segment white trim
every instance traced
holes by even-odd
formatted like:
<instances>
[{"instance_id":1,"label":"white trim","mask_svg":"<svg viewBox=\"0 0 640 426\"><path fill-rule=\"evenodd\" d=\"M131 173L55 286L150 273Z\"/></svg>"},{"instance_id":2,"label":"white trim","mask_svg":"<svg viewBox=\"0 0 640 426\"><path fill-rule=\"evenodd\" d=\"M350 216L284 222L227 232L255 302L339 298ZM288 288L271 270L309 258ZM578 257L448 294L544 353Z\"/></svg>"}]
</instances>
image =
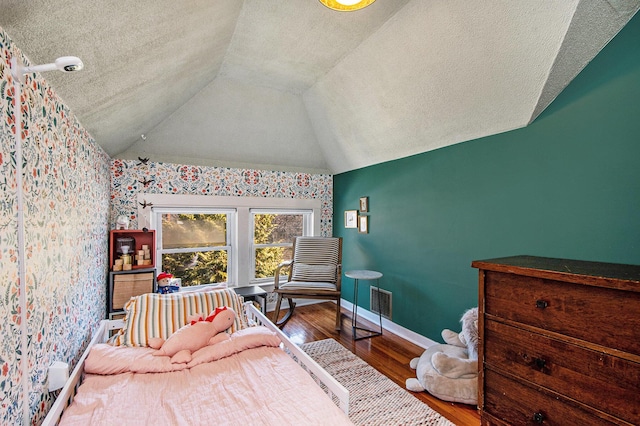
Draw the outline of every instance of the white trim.
<instances>
[{"instance_id":1,"label":"white trim","mask_svg":"<svg viewBox=\"0 0 640 426\"><path fill-rule=\"evenodd\" d=\"M222 251L226 251L227 255L227 281L223 283L213 283L216 284L228 284L238 282L238 267L237 262L238 256L237 237L236 233L237 213L236 209L228 208L216 208L199 206L197 207L157 207L154 205L150 213L150 228L156 230L156 249L157 269L161 268L162 255L168 253L184 253ZM226 245L222 246L172 249L165 249L162 244L163 239L162 234L162 228L159 224L163 215L167 213L208 214L219 214L226 215L226 232L225 239ZM161 272L157 271L156 275Z\"/></svg>"},{"instance_id":2,"label":"white trim","mask_svg":"<svg viewBox=\"0 0 640 426\"><path fill-rule=\"evenodd\" d=\"M314 231L315 213L313 209L290 209L288 210L282 209L249 208L249 221L248 225L250 230L248 237L249 255L250 253L248 270L249 271L249 285L273 284L273 277L257 278L254 275L255 271L256 253L257 248L274 247L291 248L293 245L293 241L284 243L262 244L254 244L255 222L255 215L264 214L275 214L298 215L302 216L302 236L314 236ZM283 275L280 279L284 279ZM283 261L288 259L282 259Z\"/></svg>"},{"instance_id":3,"label":"white trim","mask_svg":"<svg viewBox=\"0 0 640 426\"><path fill-rule=\"evenodd\" d=\"M151 209L142 207L141 203L153 204L153 207L182 207L186 206L195 207L224 207L241 209L246 208L285 209L309 209L313 210L314 218L314 235L319 235L321 210L322 202L318 199L301 199L266 197L215 196L179 194L155 194L137 193L138 209L138 225L139 229L146 227L150 229L150 215Z\"/></svg>"},{"instance_id":4,"label":"white trim","mask_svg":"<svg viewBox=\"0 0 640 426\"><path fill-rule=\"evenodd\" d=\"M402 338L423 348L426 348L439 343L394 323L382 317L382 325L383 329L397 335ZM373 313L359 306L358 307L358 315L367 320L375 324L379 324L379 317L377 313ZM341 303L344 308L353 312L353 304L345 299L341 299Z\"/></svg>"},{"instance_id":5,"label":"white trim","mask_svg":"<svg viewBox=\"0 0 640 426\"><path fill-rule=\"evenodd\" d=\"M388 331L412 343L425 349L439 343L430 339L394 323L382 317L382 323L383 329ZM373 313L359 306L358 311L359 316L377 325L379 318L377 313ZM326 302L325 300L303 299L294 299L297 306L302 306ZM341 306L353 313L353 304L345 299L341 299ZM267 311L272 313L275 309L275 302L267 303ZM288 303L286 299L283 299L281 309L288 309Z\"/></svg>"},{"instance_id":6,"label":"white trim","mask_svg":"<svg viewBox=\"0 0 640 426\"><path fill-rule=\"evenodd\" d=\"M237 231L233 241L231 241L232 251L231 255L236 261L231 263L233 270L228 271L228 287L240 287L261 283L252 281L253 275L251 268L251 257L250 249L252 242L250 209L301 210L313 210L313 219L311 235L320 236L320 230L322 201L318 199L304 199L265 197L194 195L184 194L159 194L137 193L138 207L138 228L155 229L152 219L152 212L156 209L185 208L231 208L236 210L236 223L227 226L235 226ZM152 204L151 208L142 206Z\"/></svg>"}]
</instances>

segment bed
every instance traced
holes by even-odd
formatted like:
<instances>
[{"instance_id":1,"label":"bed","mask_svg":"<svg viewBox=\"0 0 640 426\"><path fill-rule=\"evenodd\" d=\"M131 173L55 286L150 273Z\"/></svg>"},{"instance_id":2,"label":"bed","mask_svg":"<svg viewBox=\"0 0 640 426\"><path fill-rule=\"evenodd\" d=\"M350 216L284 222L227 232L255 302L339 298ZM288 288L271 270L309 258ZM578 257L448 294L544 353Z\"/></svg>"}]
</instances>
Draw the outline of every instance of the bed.
<instances>
[{"instance_id":1,"label":"bed","mask_svg":"<svg viewBox=\"0 0 640 426\"><path fill-rule=\"evenodd\" d=\"M243 312L247 315L238 315L240 327L233 332L227 341L206 348L205 355L195 356L188 364L172 365L168 357L152 356L153 349L147 347L113 346L105 343L114 330L118 331L114 339L121 338L127 322L104 320L44 420L42 425L133 424L175 425L180 424L198 425L223 424L351 424L348 418L349 393L272 323L250 302L235 309ZM136 315L128 312L128 323Z\"/></svg>"}]
</instances>

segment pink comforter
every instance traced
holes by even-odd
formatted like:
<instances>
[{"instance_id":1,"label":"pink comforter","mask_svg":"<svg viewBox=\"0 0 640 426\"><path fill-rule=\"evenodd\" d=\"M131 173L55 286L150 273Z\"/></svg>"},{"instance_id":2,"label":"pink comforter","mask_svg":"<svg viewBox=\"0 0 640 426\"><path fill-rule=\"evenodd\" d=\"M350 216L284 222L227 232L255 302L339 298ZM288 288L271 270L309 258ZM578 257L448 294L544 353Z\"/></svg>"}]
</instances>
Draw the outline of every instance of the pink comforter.
<instances>
[{"instance_id":1,"label":"pink comforter","mask_svg":"<svg viewBox=\"0 0 640 426\"><path fill-rule=\"evenodd\" d=\"M85 378L71 406L66 409L60 425L248 425L286 425L290 424L319 425L329 424L334 425L351 424L347 417L296 363L278 347L279 338L262 326L236 332L229 340L207 348L200 353L195 353L191 364L171 364L168 357L155 357L151 355L152 350L144 348L118 348L105 345L95 345L85 363Z\"/></svg>"}]
</instances>

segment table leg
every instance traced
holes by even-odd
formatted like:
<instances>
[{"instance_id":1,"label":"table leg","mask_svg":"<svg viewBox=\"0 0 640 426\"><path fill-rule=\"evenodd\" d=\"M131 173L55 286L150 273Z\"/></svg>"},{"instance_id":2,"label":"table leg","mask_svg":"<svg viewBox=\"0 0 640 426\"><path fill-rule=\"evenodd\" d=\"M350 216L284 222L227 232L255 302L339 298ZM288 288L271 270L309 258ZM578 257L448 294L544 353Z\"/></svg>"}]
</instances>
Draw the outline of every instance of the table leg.
<instances>
[{"instance_id":1,"label":"table leg","mask_svg":"<svg viewBox=\"0 0 640 426\"><path fill-rule=\"evenodd\" d=\"M381 299L380 298L379 284L379 280L376 281L376 286L378 289L378 296L379 318L380 330L379 332L368 328L361 327L357 325L358 294L358 279L354 279L354 304L352 314L352 328L353 340L359 340L373 337L382 335L382 320L380 306ZM365 331L369 333L369 334L362 336L357 336L357 330Z\"/></svg>"},{"instance_id":2,"label":"table leg","mask_svg":"<svg viewBox=\"0 0 640 426\"><path fill-rule=\"evenodd\" d=\"M357 320L358 295L358 279L354 279L354 304L352 312L352 329L353 339L356 340Z\"/></svg>"},{"instance_id":3,"label":"table leg","mask_svg":"<svg viewBox=\"0 0 640 426\"><path fill-rule=\"evenodd\" d=\"M379 280L376 280L377 293L378 303L379 320L380 330L380 335L382 335L383 331L382 325L381 306L381 294L379 284Z\"/></svg>"}]
</instances>

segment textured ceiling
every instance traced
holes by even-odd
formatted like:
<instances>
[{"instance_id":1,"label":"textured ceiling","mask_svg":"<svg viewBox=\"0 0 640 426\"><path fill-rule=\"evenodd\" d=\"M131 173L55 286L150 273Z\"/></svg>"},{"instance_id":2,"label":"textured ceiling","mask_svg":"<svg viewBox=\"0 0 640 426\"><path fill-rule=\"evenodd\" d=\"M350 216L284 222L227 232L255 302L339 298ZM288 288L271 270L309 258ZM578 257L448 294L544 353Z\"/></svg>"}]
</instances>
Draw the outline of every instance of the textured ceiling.
<instances>
[{"instance_id":1,"label":"textured ceiling","mask_svg":"<svg viewBox=\"0 0 640 426\"><path fill-rule=\"evenodd\" d=\"M80 0L0 0L0 25L33 64L53 62L57 56L81 56L86 70L74 74L46 73L49 82L105 151L115 158L149 157L154 161L267 169L338 173L525 126L538 116L582 69L640 8L639 0L489 0L471 3L466 0L379 0L361 11L343 13L324 8L317 0L190 0L88 1Z\"/></svg>"}]
</instances>

